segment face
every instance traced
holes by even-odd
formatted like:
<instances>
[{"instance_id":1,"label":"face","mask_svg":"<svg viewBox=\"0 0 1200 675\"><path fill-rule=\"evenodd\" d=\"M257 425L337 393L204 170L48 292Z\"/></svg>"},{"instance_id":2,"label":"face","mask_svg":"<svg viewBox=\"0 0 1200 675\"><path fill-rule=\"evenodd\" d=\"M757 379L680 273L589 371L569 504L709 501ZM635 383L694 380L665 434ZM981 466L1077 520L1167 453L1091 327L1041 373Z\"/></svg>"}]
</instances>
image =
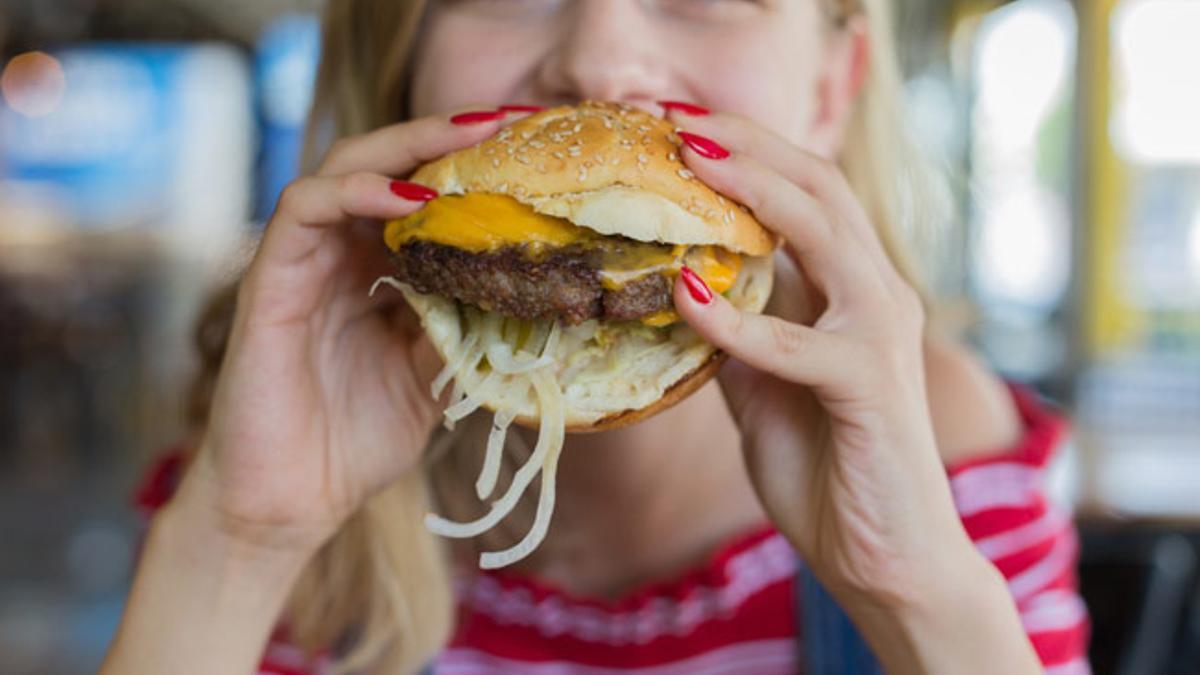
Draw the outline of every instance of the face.
<instances>
[{"instance_id":1,"label":"face","mask_svg":"<svg viewBox=\"0 0 1200 675\"><path fill-rule=\"evenodd\" d=\"M585 99L624 101L658 113L655 101L667 99L697 103L714 110L741 114L819 154L836 156L865 65L866 35L856 21L842 29L834 28L817 0L433 0L415 60L410 102L414 117L472 106L508 103L562 104Z\"/></svg>"}]
</instances>

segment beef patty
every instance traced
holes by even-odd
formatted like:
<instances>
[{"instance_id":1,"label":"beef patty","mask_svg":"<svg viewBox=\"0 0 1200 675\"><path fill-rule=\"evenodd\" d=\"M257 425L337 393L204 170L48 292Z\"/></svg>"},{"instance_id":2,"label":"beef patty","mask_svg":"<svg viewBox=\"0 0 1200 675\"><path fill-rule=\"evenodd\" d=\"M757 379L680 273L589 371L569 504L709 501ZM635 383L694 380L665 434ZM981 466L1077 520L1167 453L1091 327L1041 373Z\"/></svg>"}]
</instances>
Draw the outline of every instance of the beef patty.
<instances>
[{"instance_id":1,"label":"beef patty","mask_svg":"<svg viewBox=\"0 0 1200 675\"><path fill-rule=\"evenodd\" d=\"M409 284L422 293L445 296L490 311L527 320L556 317L569 324L577 324L588 319L635 320L672 308L672 280L663 273L651 273L628 282L616 290L606 289L602 283L597 251L574 246L548 251L533 257L519 246L506 247L494 252L474 253L432 242L416 240L408 243L392 254L398 280Z\"/></svg>"}]
</instances>

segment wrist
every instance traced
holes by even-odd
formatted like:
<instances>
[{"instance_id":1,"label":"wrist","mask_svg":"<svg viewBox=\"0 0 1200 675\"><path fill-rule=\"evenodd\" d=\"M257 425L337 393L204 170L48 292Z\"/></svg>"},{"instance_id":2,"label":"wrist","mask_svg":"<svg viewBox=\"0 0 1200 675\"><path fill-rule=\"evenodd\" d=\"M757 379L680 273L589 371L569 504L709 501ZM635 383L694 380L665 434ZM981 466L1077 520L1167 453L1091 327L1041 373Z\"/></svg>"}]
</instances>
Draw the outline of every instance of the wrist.
<instances>
[{"instance_id":1,"label":"wrist","mask_svg":"<svg viewBox=\"0 0 1200 675\"><path fill-rule=\"evenodd\" d=\"M147 544L157 542L181 554L197 556L196 562L205 566L226 571L237 578L262 578L271 582L294 579L321 544L317 538L284 533L280 527L253 523L238 517L222 506L218 487L205 470L203 453L185 474L174 496L162 509L151 524Z\"/></svg>"},{"instance_id":2,"label":"wrist","mask_svg":"<svg viewBox=\"0 0 1200 675\"><path fill-rule=\"evenodd\" d=\"M219 672L253 672L273 627L277 624L291 590L308 557L293 550L268 547L233 536L215 524L211 509L179 494L154 518L147 536L121 626L101 673L167 672L185 675Z\"/></svg>"},{"instance_id":3,"label":"wrist","mask_svg":"<svg viewBox=\"0 0 1200 675\"><path fill-rule=\"evenodd\" d=\"M886 600L873 598L847 603L846 610L872 646L886 672L939 673L975 672L1020 673L1042 672L1025 633L1003 576L984 558L972 548L970 552L946 557L941 576L930 576L927 581L916 581L909 592L888 596Z\"/></svg>"}]
</instances>

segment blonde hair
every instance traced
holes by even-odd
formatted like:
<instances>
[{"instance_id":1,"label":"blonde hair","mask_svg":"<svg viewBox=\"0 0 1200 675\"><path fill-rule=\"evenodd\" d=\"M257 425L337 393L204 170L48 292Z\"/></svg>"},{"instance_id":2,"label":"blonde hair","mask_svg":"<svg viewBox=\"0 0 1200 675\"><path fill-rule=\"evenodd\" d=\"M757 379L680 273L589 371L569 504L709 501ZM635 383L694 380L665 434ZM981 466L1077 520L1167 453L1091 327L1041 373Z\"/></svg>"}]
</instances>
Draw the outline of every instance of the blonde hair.
<instances>
[{"instance_id":1,"label":"blonde hair","mask_svg":"<svg viewBox=\"0 0 1200 675\"><path fill-rule=\"evenodd\" d=\"M483 430L469 421L454 434L434 437L424 463L367 502L312 560L292 594L284 619L294 640L314 651L333 648L339 671L412 672L418 670L447 642L454 616L449 547L424 529L421 517L435 505L452 516L474 517L466 474L475 469L464 453L450 451L448 461L435 461L449 447L477 448ZM821 0L835 28L859 14L865 18L871 38L869 73L852 118L840 164L874 222L887 249L903 274L920 288L907 252L917 225L933 221L931 180L922 156L908 134L902 117L901 84L888 0ZM411 64L427 2L423 0L329 0L324 21L323 52L305 152L308 171L333 140L362 133L408 117L407 102ZM227 293L214 303L197 333L205 366L192 390L194 423L207 414L206 401L225 343L234 295ZM529 451L513 433L505 468L509 473ZM518 531L529 513L518 514L512 529Z\"/></svg>"}]
</instances>

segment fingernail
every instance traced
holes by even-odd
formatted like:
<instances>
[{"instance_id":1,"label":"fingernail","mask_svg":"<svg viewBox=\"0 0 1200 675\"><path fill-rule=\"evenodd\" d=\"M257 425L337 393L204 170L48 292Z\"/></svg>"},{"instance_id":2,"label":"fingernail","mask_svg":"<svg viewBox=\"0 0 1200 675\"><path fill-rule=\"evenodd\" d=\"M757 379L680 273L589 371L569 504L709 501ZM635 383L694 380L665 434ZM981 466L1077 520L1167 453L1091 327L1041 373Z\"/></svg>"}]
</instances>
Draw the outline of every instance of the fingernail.
<instances>
[{"instance_id":1,"label":"fingernail","mask_svg":"<svg viewBox=\"0 0 1200 675\"><path fill-rule=\"evenodd\" d=\"M418 201L425 202L433 200L440 195L437 191L422 185L405 181L395 180L389 184L390 191L402 199L410 201Z\"/></svg>"},{"instance_id":2,"label":"fingernail","mask_svg":"<svg viewBox=\"0 0 1200 675\"><path fill-rule=\"evenodd\" d=\"M497 120L503 118L507 113L502 110L492 110L490 111L474 111L457 114L451 117L449 121L454 124L459 125L466 125L477 124Z\"/></svg>"},{"instance_id":3,"label":"fingernail","mask_svg":"<svg viewBox=\"0 0 1200 675\"><path fill-rule=\"evenodd\" d=\"M677 134L690 148L702 156L710 159L719 160L728 158L731 154L727 149L709 138L696 134L683 131L679 131Z\"/></svg>"},{"instance_id":4,"label":"fingernail","mask_svg":"<svg viewBox=\"0 0 1200 675\"><path fill-rule=\"evenodd\" d=\"M507 104L499 107L498 110L507 113L535 113L545 110L544 106L521 104Z\"/></svg>"},{"instance_id":5,"label":"fingernail","mask_svg":"<svg viewBox=\"0 0 1200 675\"><path fill-rule=\"evenodd\" d=\"M681 267L681 276L690 294L695 301L704 305L711 303L713 295L711 290L703 279L687 266Z\"/></svg>"},{"instance_id":6,"label":"fingernail","mask_svg":"<svg viewBox=\"0 0 1200 675\"><path fill-rule=\"evenodd\" d=\"M677 111L688 115L697 116L705 116L710 114L710 110L704 107L698 105L685 102L665 100L657 102L661 107L668 111Z\"/></svg>"}]
</instances>

